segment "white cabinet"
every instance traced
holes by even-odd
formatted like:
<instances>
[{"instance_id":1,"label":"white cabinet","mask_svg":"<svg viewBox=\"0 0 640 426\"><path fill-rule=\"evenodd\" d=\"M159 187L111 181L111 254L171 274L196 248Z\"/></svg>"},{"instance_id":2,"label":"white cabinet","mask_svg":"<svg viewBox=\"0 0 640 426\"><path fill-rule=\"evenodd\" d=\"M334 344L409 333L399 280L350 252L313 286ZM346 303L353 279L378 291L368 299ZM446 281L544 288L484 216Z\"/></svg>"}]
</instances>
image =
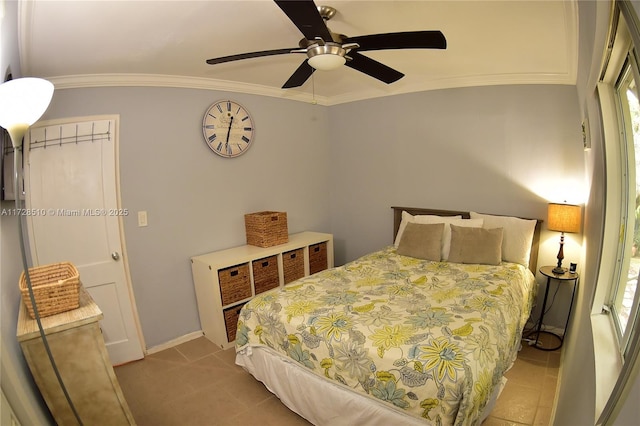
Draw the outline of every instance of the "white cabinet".
<instances>
[{"instance_id":1,"label":"white cabinet","mask_svg":"<svg viewBox=\"0 0 640 426\"><path fill-rule=\"evenodd\" d=\"M290 234L288 243L266 248L247 245L191 257L192 270L201 326L206 337L224 349L234 345L238 315L243 305L257 294L283 286L297 279L334 266L333 249L333 238L331 234L312 232L304 232L296 234Z\"/></svg>"}]
</instances>

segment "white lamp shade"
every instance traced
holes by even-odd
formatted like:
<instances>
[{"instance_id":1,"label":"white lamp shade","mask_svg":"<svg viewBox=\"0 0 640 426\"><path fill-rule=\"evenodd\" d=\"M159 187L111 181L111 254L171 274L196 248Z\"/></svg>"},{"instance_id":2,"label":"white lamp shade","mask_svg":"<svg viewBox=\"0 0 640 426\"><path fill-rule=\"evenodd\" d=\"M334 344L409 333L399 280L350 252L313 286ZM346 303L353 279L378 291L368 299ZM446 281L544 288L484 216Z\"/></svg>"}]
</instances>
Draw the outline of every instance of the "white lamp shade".
<instances>
[{"instance_id":1,"label":"white lamp shade","mask_svg":"<svg viewBox=\"0 0 640 426\"><path fill-rule=\"evenodd\" d=\"M315 69L328 71L329 70L333 70L338 68L345 64L346 60L343 56L338 55L334 54L320 54L309 58L308 63Z\"/></svg>"},{"instance_id":2,"label":"white lamp shade","mask_svg":"<svg viewBox=\"0 0 640 426\"><path fill-rule=\"evenodd\" d=\"M0 84L0 126L8 130L13 126L18 125L25 125L30 126L38 120L47 109L52 98L54 90L53 84L47 80L36 78L20 78Z\"/></svg>"}]
</instances>

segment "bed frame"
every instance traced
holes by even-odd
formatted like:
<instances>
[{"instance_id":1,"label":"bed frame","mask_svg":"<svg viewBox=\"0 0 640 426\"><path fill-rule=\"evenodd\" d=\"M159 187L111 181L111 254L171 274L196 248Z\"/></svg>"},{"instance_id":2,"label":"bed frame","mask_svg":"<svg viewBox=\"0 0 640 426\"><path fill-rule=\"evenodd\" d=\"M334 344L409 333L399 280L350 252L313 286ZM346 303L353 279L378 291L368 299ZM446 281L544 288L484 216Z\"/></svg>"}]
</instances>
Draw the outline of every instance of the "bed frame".
<instances>
[{"instance_id":1,"label":"bed frame","mask_svg":"<svg viewBox=\"0 0 640 426\"><path fill-rule=\"evenodd\" d=\"M469 212L465 211L442 210L410 207L397 207L393 206L394 216L393 241L394 241L400 226L402 219L402 210L412 215L427 215L450 216L460 215L464 218L468 219L470 216ZM522 218L524 219L537 221L532 242L529 264L529 268L534 275L537 273L537 262L540 236L541 226L544 220L536 219Z\"/></svg>"}]
</instances>

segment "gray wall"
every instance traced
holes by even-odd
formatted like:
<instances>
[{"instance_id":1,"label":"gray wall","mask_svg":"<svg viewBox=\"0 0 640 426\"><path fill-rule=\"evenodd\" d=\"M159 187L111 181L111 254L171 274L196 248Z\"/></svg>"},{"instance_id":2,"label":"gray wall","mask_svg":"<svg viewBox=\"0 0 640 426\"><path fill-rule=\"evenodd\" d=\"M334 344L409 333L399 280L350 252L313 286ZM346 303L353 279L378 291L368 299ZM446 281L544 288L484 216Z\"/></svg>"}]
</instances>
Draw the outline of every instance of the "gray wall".
<instances>
[{"instance_id":1,"label":"gray wall","mask_svg":"<svg viewBox=\"0 0 640 426\"><path fill-rule=\"evenodd\" d=\"M337 265L391 243L391 204L467 209L544 218L547 200L532 187L542 177L549 183L584 173L575 86L504 86L442 90L325 107L266 97L188 89L146 88L113 88L58 90L44 119L111 113L120 113L120 168L123 206L132 212L125 220L125 233L133 286L147 348L158 345L200 329L188 257L245 243L243 214L261 210L287 211L290 231L314 230L335 233ZM208 150L201 135L202 114L213 101L226 97L236 99L251 111L257 128L255 144L243 157L223 160ZM137 228L136 211L148 210L149 227ZM547 258L555 262L553 249ZM557 251L557 234L552 247Z\"/></svg>"},{"instance_id":2,"label":"gray wall","mask_svg":"<svg viewBox=\"0 0 640 426\"><path fill-rule=\"evenodd\" d=\"M287 211L290 233L309 229L329 233L329 164L326 127L327 111L325 107L265 97L200 90L161 88L100 88L57 91L44 119L116 113L120 115L120 167L122 206L131 212L125 219L125 235L134 292L147 348L159 345L200 329L189 258L195 255L245 244L244 214L264 210ZM212 102L229 97L239 102L251 112L256 128L256 139L251 149L241 157L227 160L214 154L205 144L201 127L204 113ZM136 211L148 211L148 227L138 227Z\"/></svg>"},{"instance_id":3,"label":"gray wall","mask_svg":"<svg viewBox=\"0 0 640 426\"><path fill-rule=\"evenodd\" d=\"M340 260L349 260L392 242L392 223L390 206L424 206L443 209L455 209L508 214L545 219L548 197L562 197L558 201L576 196L574 188L560 186L569 178L583 175L584 163L575 86L497 86L440 90L378 99L335 106L330 109L332 182L332 229L339 241L344 241L336 255ZM558 234L554 234L555 252L552 257L557 253ZM543 252L541 261L549 261Z\"/></svg>"}]
</instances>

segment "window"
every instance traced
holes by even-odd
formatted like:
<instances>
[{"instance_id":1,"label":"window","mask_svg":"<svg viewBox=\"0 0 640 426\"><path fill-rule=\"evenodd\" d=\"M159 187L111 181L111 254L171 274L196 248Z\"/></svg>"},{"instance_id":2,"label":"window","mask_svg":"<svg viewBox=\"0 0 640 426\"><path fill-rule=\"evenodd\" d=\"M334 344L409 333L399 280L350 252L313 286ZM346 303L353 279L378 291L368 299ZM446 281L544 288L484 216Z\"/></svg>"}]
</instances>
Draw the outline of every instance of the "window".
<instances>
[{"instance_id":1,"label":"window","mask_svg":"<svg viewBox=\"0 0 640 426\"><path fill-rule=\"evenodd\" d=\"M594 334L594 348L596 359L596 412L598 425L613 424L617 412L622 407L631 404L628 397L635 382L634 375L635 367L640 361L640 326L638 276L640 269L640 196L640 106L638 100L640 77L638 69L640 42L640 20L631 2L617 1L611 17L608 42L597 92L600 105L601 122L604 139L605 189L604 226L597 283L592 310L592 323ZM602 305L610 307L611 315L601 315Z\"/></svg>"},{"instance_id":2,"label":"window","mask_svg":"<svg viewBox=\"0 0 640 426\"><path fill-rule=\"evenodd\" d=\"M614 316L614 322L618 335L623 356L626 354L627 345L636 317L640 292L636 291L638 282L640 267L640 200L640 104L638 100L636 80L638 68L632 51L627 57L615 83L615 94L619 133L619 151L621 155L619 172L621 195L620 212L621 224L616 268L608 304Z\"/></svg>"}]
</instances>

